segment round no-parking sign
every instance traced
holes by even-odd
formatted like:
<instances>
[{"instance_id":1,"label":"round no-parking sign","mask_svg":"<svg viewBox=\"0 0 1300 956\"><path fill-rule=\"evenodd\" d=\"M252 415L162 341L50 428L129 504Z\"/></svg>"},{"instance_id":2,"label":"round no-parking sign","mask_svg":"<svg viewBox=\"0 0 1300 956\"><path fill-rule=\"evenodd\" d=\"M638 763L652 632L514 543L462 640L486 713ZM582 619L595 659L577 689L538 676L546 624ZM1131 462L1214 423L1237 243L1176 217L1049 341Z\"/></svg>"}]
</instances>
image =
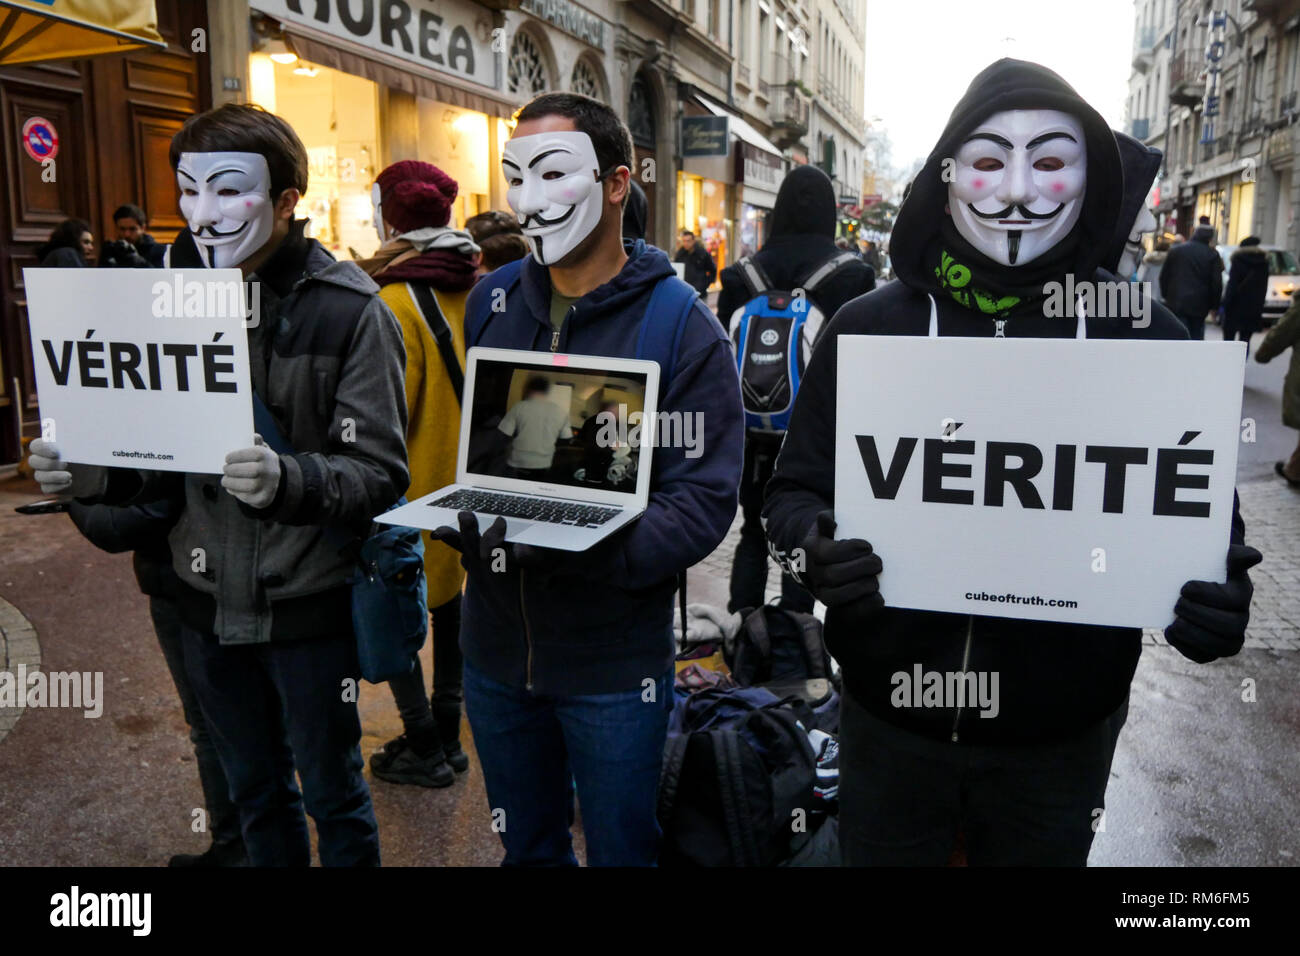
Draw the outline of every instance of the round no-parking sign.
<instances>
[{"instance_id":1,"label":"round no-parking sign","mask_svg":"<svg viewBox=\"0 0 1300 956\"><path fill-rule=\"evenodd\" d=\"M59 140L56 128L49 120L39 116L32 116L25 122L22 131L22 145L28 156L37 162L43 162L56 156L59 149Z\"/></svg>"}]
</instances>

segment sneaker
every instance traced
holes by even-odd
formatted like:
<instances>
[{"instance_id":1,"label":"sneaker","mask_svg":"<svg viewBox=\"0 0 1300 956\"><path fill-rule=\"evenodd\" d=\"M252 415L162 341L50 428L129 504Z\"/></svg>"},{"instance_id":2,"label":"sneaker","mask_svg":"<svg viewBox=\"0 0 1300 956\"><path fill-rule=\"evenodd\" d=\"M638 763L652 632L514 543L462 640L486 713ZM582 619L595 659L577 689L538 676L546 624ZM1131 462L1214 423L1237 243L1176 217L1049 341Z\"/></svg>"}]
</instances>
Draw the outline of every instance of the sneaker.
<instances>
[{"instance_id":1,"label":"sneaker","mask_svg":"<svg viewBox=\"0 0 1300 956\"><path fill-rule=\"evenodd\" d=\"M454 782L455 776L440 747L425 757L419 757L404 734L384 745L383 749L373 754L370 760L371 771L379 779L398 784L411 784L434 788L448 787Z\"/></svg>"},{"instance_id":2,"label":"sneaker","mask_svg":"<svg viewBox=\"0 0 1300 956\"><path fill-rule=\"evenodd\" d=\"M1284 479L1287 483L1293 487L1300 488L1300 480L1290 478L1286 473L1284 463L1279 461L1275 463L1275 473Z\"/></svg>"},{"instance_id":3,"label":"sneaker","mask_svg":"<svg viewBox=\"0 0 1300 956\"><path fill-rule=\"evenodd\" d=\"M465 773L469 767L469 757L463 750L458 740L451 742L444 742L443 751L446 761L455 773Z\"/></svg>"},{"instance_id":4,"label":"sneaker","mask_svg":"<svg viewBox=\"0 0 1300 956\"><path fill-rule=\"evenodd\" d=\"M168 867L197 868L234 867L250 866L250 863L242 840L237 840L227 843L214 843L203 854L178 854L171 857L168 862Z\"/></svg>"}]
</instances>

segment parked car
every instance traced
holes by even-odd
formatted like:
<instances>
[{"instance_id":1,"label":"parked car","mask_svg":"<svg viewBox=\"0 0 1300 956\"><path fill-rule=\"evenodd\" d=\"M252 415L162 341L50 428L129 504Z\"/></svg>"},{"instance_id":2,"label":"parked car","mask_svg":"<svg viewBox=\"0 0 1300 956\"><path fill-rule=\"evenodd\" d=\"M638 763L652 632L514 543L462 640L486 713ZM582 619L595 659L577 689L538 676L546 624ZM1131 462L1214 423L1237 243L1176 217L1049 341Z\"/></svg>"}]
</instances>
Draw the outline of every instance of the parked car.
<instances>
[{"instance_id":1,"label":"parked car","mask_svg":"<svg viewBox=\"0 0 1300 956\"><path fill-rule=\"evenodd\" d=\"M1276 246L1264 245L1260 247L1269 260L1269 281L1263 309L1263 328L1271 327L1292 304L1292 293L1300 289L1300 265L1292 251ZM1226 288L1231 254L1239 247L1235 245L1219 245L1217 250L1224 263L1224 283Z\"/></svg>"}]
</instances>

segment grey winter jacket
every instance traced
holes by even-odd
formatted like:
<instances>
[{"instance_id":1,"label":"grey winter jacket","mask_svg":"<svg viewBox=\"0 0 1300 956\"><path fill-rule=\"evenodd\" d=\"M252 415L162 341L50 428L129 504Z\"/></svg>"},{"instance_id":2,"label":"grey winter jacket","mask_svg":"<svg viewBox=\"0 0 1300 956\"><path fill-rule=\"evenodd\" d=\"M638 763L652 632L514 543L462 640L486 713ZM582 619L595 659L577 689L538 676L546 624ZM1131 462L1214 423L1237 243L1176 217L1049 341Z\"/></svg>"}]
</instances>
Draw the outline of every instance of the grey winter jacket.
<instances>
[{"instance_id":1,"label":"grey winter jacket","mask_svg":"<svg viewBox=\"0 0 1300 956\"><path fill-rule=\"evenodd\" d=\"M223 489L218 475L114 471L105 500L120 503L153 500L176 492L176 482L183 483L184 508L169 537L174 567L182 582L181 608L189 625L216 635L222 644L249 644L308 636L325 628L350 627L346 614L350 560L339 551L344 542L367 529L370 519L390 507L408 487L409 476L405 445L404 348L399 324L377 294L379 287L353 262L336 262L320 244L311 240L301 277L282 300L268 282L259 282L260 320L248 333L253 385L295 453L280 455L282 476L275 500L266 509L254 510Z\"/></svg>"}]
</instances>

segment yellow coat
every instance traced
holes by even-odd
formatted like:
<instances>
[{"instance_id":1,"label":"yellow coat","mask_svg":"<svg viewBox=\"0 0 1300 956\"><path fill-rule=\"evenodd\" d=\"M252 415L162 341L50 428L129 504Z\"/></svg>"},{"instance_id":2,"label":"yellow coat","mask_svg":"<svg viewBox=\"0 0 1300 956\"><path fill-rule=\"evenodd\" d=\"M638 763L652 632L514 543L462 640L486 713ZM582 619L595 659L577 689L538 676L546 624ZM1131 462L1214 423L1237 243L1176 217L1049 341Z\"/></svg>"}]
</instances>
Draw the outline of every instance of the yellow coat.
<instances>
[{"instance_id":1,"label":"yellow coat","mask_svg":"<svg viewBox=\"0 0 1300 956\"><path fill-rule=\"evenodd\" d=\"M400 322L406 354L405 391L408 418L407 448L411 482L405 496L409 502L455 482L461 410L435 340L406 283L396 282L383 286L380 296ZM424 532L428 605L431 609L446 603L461 591L464 576L459 553ZM464 316L468 291L452 293L434 291L437 302L452 331L455 352L463 370L465 358Z\"/></svg>"}]
</instances>

